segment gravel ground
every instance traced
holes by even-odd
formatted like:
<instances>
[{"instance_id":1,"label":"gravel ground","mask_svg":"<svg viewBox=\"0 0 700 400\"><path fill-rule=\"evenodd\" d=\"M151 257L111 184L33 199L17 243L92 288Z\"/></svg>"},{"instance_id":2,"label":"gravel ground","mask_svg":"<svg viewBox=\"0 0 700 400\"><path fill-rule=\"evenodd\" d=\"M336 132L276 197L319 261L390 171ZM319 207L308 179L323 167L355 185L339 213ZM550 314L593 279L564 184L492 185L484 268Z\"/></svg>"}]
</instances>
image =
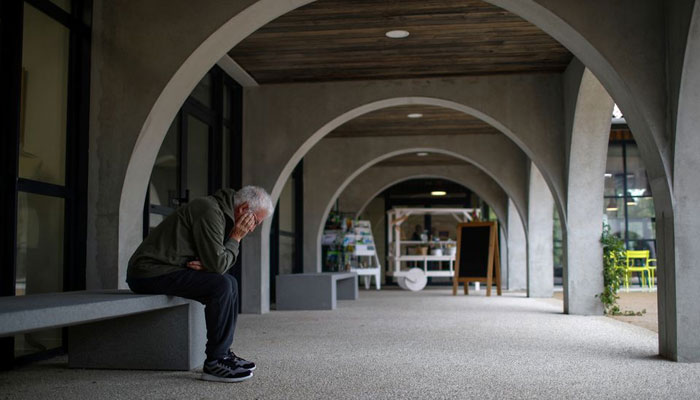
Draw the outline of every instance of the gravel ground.
<instances>
[{"instance_id":1,"label":"gravel ground","mask_svg":"<svg viewBox=\"0 0 700 400\"><path fill-rule=\"evenodd\" d=\"M415 293L397 290L361 291L358 301L341 301L336 311L291 311L241 316L234 349L240 355L258 362L253 379L237 384L208 383L198 380L199 372L72 370L67 368L65 358L57 358L0 374L0 399L129 399L138 398L161 399L356 399L379 398L579 399L600 398L633 399L661 398L700 399L700 364L681 364L662 360L657 355L657 335L652 331L605 317L589 317L562 315L560 300L529 299L518 293L506 293L501 297L484 297L482 293L452 296L449 289L430 289Z\"/></svg>"}]
</instances>

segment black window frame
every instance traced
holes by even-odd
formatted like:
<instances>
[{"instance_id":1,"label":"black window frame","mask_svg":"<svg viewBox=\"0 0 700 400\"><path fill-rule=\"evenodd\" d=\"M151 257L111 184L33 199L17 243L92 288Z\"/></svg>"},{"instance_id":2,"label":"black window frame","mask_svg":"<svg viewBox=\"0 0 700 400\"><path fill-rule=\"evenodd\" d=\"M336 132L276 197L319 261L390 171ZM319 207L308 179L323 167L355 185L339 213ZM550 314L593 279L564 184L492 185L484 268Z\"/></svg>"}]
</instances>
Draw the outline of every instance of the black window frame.
<instances>
[{"instance_id":1,"label":"black window frame","mask_svg":"<svg viewBox=\"0 0 700 400\"><path fill-rule=\"evenodd\" d=\"M87 197L88 175L89 109L92 0L72 0L70 13L48 0L3 0L0 4L0 77L3 88L7 88L0 96L0 116L5 134L0 135L0 154L2 173L2 181L0 188L0 236L0 256L5 261L0 267L0 296L16 296L17 231L18 193L23 192L64 199L63 291L83 290L86 286ZM19 150L24 8L26 3L69 29L69 51L67 94L65 180L63 186L19 177ZM0 368L7 369L13 366L52 356L65 351L67 336L65 329L61 348L14 358L14 337L0 339Z\"/></svg>"},{"instance_id":2,"label":"black window frame","mask_svg":"<svg viewBox=\"0 0 700 400\"><path fill-rule=\"evenodd\" d=\"M655 238L646 238L630 239L629 230L629 199L636 199L653 198L653 194L649 187L648 194L641 196L631 196L629 193L628 181L629 173L627 164L628 160L627 152L628 146L632 145L637 146L637 143L633 139L627 138L609 140L608 146L613 145L620 145L622 149L623 173L623 195L604 195L604 207L607 207L608 202L612 200L617 201L622 199L623 212L624 218L624 235L620 239L624 241L625 248L629 250L634 248L631 244L641 242L652 242L654 247L654 254L656 251L657 243ZM613 128L628 130L628 126L617 126ZM651 220L652 224L656 224L656 218L652 216ZM607 210L603 210L604 214Z\"/></svg>"}]
</instances>

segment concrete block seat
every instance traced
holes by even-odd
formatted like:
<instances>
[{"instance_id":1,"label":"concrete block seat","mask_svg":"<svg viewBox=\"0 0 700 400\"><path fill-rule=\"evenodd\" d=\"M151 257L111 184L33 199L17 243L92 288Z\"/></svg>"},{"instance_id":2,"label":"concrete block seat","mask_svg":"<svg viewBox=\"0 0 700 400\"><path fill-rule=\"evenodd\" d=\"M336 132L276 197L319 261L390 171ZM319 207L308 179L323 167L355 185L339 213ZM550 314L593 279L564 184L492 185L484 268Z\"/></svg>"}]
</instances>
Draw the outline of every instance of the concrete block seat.
<instances>
[{"instance_id":1,"label":"concrete block seat","mask_svg":"<svg viewBox=\"0 0 700 400\"><path fill-rule=\"evenodd\" d=\"M159 370L190 370L203 364L206 335L203 306L196 302L177 297L161 295L139 295L127 290L85 291L41 294L0 298L0 337L52 328L68 327L68 348L69 366L75 368L138 369Z\"/></svg>"},{"instance_id":2,"label":"concrete block seat","mask_svg":"<svg viewBox=\"0 0 700 400\"><path fill-rule=\"evenodd\" d=\"M336 300L354 300L358 298L358 275L354 272L339 272L337 273L310 273L277 275L276 280L276 298L277 310L332 310L336 308Z\"/></svg>"}]
</instances>

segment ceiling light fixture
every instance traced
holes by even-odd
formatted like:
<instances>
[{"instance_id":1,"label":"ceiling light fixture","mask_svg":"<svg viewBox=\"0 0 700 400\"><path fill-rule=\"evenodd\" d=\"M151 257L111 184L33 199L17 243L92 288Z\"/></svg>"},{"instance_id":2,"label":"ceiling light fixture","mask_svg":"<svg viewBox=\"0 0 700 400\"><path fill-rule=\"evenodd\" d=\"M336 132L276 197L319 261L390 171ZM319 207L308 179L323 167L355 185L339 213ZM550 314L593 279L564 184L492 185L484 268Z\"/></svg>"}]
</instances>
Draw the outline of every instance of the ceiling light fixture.
<instances>
[{"instance_id":1,"label":"ceiling light fixture","mask_svg":"<svg viewBox=\"0 0 700 400\"><path fill-rule=\"evenodd\" d=\"M418 118L422 118L423 116L423 114L421 113L411 113L406 116L409 118L415 119Z\"/></svg>"},{"instance_id":2,"label":"ceiling light fixture","mask_svg":"<svg viewBox=\"0 0 700 400\"><path fill-rule=\"evenodd\" d=\"M428 155L430 153L424 152L419 152L415 154L418 156L423 157Z\"/></svg>"},{"instance_id":3,"label":"ceiling light fixture","mask_svg":"<svg viewBox=\"0 0 700 400\"><path fill-rule=\"evenodd\" d=\"M610 199L610 200L606 208L606 211L618 211L618 207L616 199Z\"/></svg>"},{"instance_id":4,"label":"ceiling light fixture","mask_svg":"<svg viewBox=\"0 0 700 400\"><path fill-rule=\"evenodd\" d=\"M604 176L606 178L612 178L613 174L612 176L612 173L605 173Z\"/></svg>"},{"instance_id":5,"label":"ceiling light fixture","mask_svg":"<svg viewBox=\"0 0 700 400\"><path fill-rule=\"evenodd\" d=\"M431 194L433 196L445 196L447 193L444 191L432 191Z\"/></svg>"},{"instance_id":6,"label":"ceiling light fixture","mask_svg":"<svg viewBox=\"0 0 700 400\"><path fill-rule=\"evenodd\" d=\"M408 31L404 30L390 30L392 31L388 31L385 33L386 37L394 39L407 38L410 34Z\"/></svg>"}]
</instances>

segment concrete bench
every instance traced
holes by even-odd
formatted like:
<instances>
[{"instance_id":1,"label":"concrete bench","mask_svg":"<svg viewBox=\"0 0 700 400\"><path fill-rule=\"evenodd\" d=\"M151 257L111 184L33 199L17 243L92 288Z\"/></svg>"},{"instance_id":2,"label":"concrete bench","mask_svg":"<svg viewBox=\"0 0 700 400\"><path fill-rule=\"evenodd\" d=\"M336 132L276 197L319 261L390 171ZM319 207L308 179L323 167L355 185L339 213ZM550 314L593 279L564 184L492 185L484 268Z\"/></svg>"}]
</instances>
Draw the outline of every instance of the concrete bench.
<instances>
[{"instance_id":1,"label":"concrete bench","mask_svg":"<svg viewBox=\"0 0 700 400\"><path fill-rule=\"evenodd\" d=\"M112 291L86 291L42 294L0 298L0 337L53 328L68 327L68 346L69 368L136 369L159 370L190 370L203 364L206 335L203 306L196 302L177 297L161 295L139 295L126 290Z\"/></svg>"},{"instance_id":2,"label":"concrete bench","mask_svg":"<svg viewBox=\"0 0 700 400\"><path fill-rule=\"evenodd\" d=\"M277 310L332 310L336 308L336 300L354 300L358 298L358 278L355 272L341 272L339 273L310 273L277 275L276 280L276 298Z\"/></svg>"}]
</instances>

